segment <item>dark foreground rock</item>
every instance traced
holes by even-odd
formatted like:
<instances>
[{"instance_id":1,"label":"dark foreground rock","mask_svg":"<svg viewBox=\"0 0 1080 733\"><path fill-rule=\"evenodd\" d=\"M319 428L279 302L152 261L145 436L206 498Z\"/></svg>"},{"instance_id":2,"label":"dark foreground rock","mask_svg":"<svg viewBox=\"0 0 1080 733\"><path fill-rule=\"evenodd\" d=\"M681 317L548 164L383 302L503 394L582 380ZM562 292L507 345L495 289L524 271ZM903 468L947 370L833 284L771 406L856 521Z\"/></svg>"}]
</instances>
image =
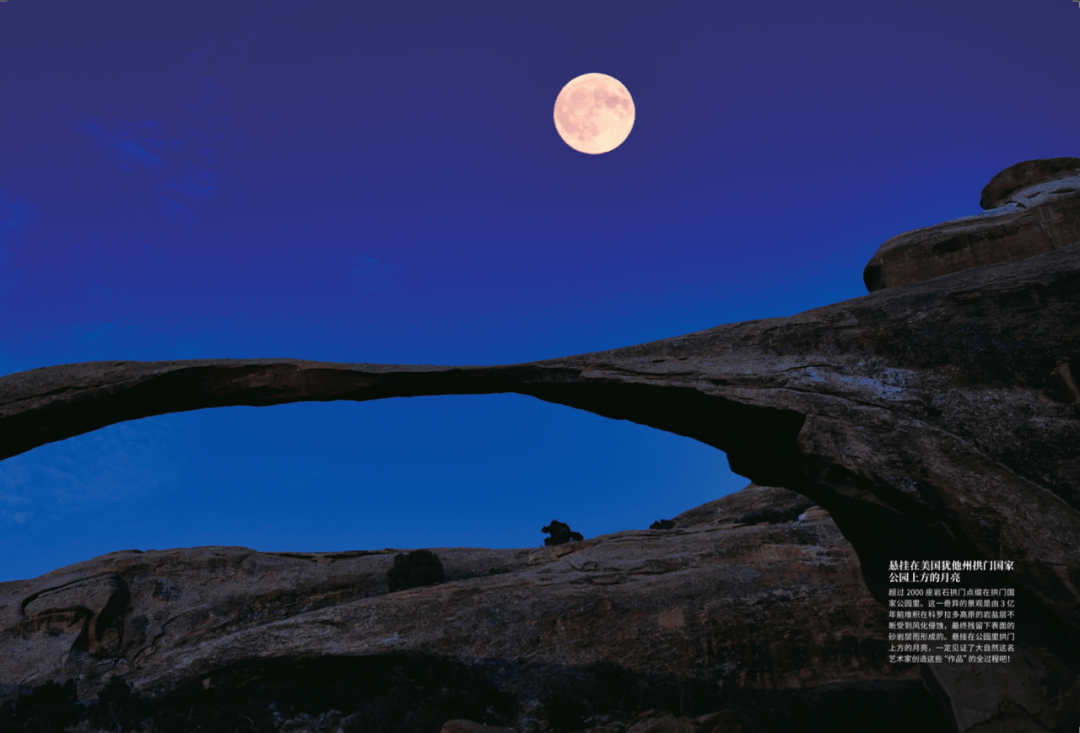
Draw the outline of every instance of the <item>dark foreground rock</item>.
<instances>
[{"instance_id":1,"label":"dark foreground rock","mask_svg":"<svg viewBox=\"0 0 1080 733\"><path fill-rule=\"evenodd\" d=\"M446 572L443 583L390 593L385 578L398 552L264 553L233 547L114 553L27 580L0 584L0 680L24 687L74 678L80 700L95 700L112 675L120 675L137 695L168 701L169 696L223 715L231 704L257 700L267 721L309 718L301 728L334 710L365 730L437 732L447 720L462 719L525 730L590 730L618 724L633 730L713 730L695 718L726 710L725 720L748 731L825 729L816 724L863 726L885 716L874 731L950 731L947 713L925 687L916 664L888 664L887 611L866 589L857 556L827 513L790 490L753 486L675 517L673 529L628 531L552 546L515 550L435 548ZM394 717L408 704L415 719Z\"/></svg>"},{"instance_id":2,"label":"dark foreground rock","mask_svg":"<svg viewBox=\"0 0 1080 733\"><path fill-rule=\"evenodd\" d=\"M0 377L0 459L125 420L206 407L407 396L514 392L687 436L726 451L732 470L763 486L786 487L825 509L857 553L865 586L879 604L889 604L889 561L1008 561L1008 569L982 574L982 583L1015 591L1015 640L1008 664L921 663L921 678L949 711L958 732L1060 731L1080 729L1080 393L1075 375L1080 363L1080 241L1066 224L1052 231L1053 248L1040 252L1004 250L1007 258L990 265L973 255L942 275L929 266L910 284L883 287L865 296L792 316L727 325L637 346L524 364L497 366L408 366L311 362L291 359L214 359L162 362L95 362L42 368ZM113 643L120 600L101 606L81 647L91 654ZM991 251L1008 218L995 215L964 242L970 252ZM449 606L447 585L409 591L433 613ZM259 640L246 636L221 651L238 659L265 655ZM124 588L104 575L86 590L96 598L123 599ZM1038 192L1053 217L1064 216L1059 203L1077 198L1056 188ZM173 673L199 670L202 657L192 656ZM571 677L585 659L577 658L552 679ZM572 622L560 652L574 650ZM274 648L287 658L291 647L285 637ZM818 650L804 645L807 666ZM505 650L527 657L529 646Z\"/></svg>"}]
</instances>

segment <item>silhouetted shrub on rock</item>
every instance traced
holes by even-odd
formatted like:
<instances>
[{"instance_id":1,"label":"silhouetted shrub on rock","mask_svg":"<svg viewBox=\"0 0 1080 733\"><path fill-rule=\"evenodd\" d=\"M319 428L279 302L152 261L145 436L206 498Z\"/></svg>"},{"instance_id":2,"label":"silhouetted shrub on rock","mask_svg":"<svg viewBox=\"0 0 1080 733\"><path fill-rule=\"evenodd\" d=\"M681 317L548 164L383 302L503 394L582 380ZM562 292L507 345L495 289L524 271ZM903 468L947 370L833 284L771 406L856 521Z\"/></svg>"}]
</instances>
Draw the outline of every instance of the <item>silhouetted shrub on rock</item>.
<instances>
[{"instance_id":1,"label":"silhouetted shrub on rock","mask_svg":"<svg viewBox=\"0 0 1080 733\"><path fill-rule=\"evenodd\" d=\"M571 541L582 541L583 537L580 533L571 531L569 525L553 519L550 525L543 527L541 531L552 536L545 539L544 542L545 546L559 545Z\"/></svg>"},{"instance_id":2,"label":"silhouetted shrub on rock","mask_svg":"<svg viewBox=\"0 0 1080 733\"><path fill-rule=\"evenodd\" d=\"M407 554L399 554L395 556L394 563L387 574L387 585L390 592L425 586L441 582L444 578L444 569L442 563L434 553L423 549L413 551Z\"/></svg>"},{"instance_id":3,"label":"silhouetted shrub on rock","mask_svg":"<svg viewBox=\"0 0 1080 733\"><path fill-rule=\"evenodd\" d=\"M675 527L675 523L671 520L666 519L662 519L652 523L649 528L654 530L659 529L671 529Z\"/></svg>"}]
</instances>

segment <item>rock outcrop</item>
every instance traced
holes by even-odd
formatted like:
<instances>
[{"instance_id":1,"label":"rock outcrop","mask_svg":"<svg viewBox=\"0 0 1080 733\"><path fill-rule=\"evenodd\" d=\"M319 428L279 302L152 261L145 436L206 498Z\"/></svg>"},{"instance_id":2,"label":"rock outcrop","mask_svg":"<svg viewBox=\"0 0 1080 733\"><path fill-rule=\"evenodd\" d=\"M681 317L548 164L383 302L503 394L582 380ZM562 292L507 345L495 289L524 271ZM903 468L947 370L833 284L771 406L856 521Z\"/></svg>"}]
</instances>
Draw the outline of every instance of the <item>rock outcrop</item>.
<instances>
[{"instance_id":1,"label":"rock outcrop","mask_svg":"<svg viewBox=\"0 0 1080 733\"><path fill-rule=\"evenodd\" d=\"M1012 569L986 574L986 583L1016 588L1016 651L1010 664L923 663L922 680L946 703L958 731L1065 730L1080 727L1080 398L1074 375L1080 361L1080 236L1074 232L1077 195L1051 188L1025 200L1023 212L986 216L964 233L966 252L940 268L932 253L915 246L929 260L906 285L892 282L885 265L889 242L875 255L885 286L862 297L787 317L732 324L637 346L518 365L446 367L324 363L287 359L214 359L162 362L95 362L42 368L0 377L0 459L127 419L209 407L429 395L514 392L687 436L726 451L732 470L761 485L788 488L826 510L858 555L867 589L881 605L889 602L889 560L1005 560ZM1012 237L1023 216L1031 216L1053 246L996 248L995 242ZM108 643L110 625L101 621L85 643ZM416 593L445 593L440 585Z\"/></svg>"},{"instance_id":2,"label":"rock outcrop","mask_svg":"<svg viewBox=\"0 0 1080 733\"><path fill-rule=\"evenodd\" d=\"M1009 167L994 176L983 190L980 199L980 207L985 210L995 209L1021 198L1020 192L1045 183L1080 175L1080 158L1061 157L1057 158L1025 161Z\"/></svg>"},{"instance_id":3,"label":"rock outcrop","mask_svg":"<svg viewBox=\"0 0 1080 733\"><path fill-rule=\"evenodd\" d=\"M869 291L909 284L976 267L1023 259L1039 253L1053 251L1080 241L1080 158L1056 158L1024 162L1013 166L995 176L982 192L982 207L988 211L897 235L885 242L864 268L864 283Z\"/></svg>"},{"instance_id":4,"label":"rock outcrop","mask_svg":"<svg viewBox=\"0 0 1080 733\"><path fill-rule=\"evenodd\" d=\"M827 513L787 489L753 486L678 516L670 530L630 530L565 544L517 550L437 548L447 576L442 584L389 593L385 581L397 550L326 553L261 553L238 546L114 553L27 580L0 584L0 680L20 686L76 678L80 698L94 698L112 674L121 674L138 693L159 696L186 689L204 690L282 685L297 666L317 669L319 655L363 668L366 659L447 659L493 684L514 701L505 718L483 721L519 727L612 728L613 720L632 730L708 730L696 718L725 708L728 721L752 730L780 729L809 718L831 726L883 712L893 721L875 730L949 730L948 716L922 683L917 665L887 663L887 610L865 588L858 558ZM677 707L647 724L634 716L661 706ZM814 701L825 702L816 713L805 711ZM436 680L442 687L458 684L450 678ZM344 716L348 700L333 705Z\"/></svg>"}]
</instances>

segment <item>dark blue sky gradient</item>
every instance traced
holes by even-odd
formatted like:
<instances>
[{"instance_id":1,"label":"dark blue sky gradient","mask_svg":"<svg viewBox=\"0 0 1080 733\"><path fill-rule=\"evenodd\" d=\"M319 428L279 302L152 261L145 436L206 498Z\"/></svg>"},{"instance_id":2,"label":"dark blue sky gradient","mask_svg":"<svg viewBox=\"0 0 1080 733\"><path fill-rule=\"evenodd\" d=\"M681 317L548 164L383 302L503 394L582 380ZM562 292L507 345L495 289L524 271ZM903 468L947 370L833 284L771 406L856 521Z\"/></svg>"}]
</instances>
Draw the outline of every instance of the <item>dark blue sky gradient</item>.
<instances>
[{"instance_id":1,"label":"dark blue sky gradient","mask_svg":"<svg viewBox=\"0 0 1080 733\"><path fill-rule=\"evenodd\" d=\"M0 12L0 374L85 361L287 357L322 361L461 365L515 363L628 346L738 321L785 316L863 295L862 268L881 243L895 234L978 212L979 192L996 172L1021 160L1078 154L1080 9L1065 0L765 3L485 2L183 2L8 0ZM587 537L644 526L745 486L720 452L685 438L520 396L500 395L225 408L162 416L118 425L0 461L0 581L30 577L113 550L218 545L300 551L461 546L522 547L542 544L540 527L556 517ZM555 98L566 81L590 71L614 75L633 94L638 119L626 143L606 155L579 154L560 141L551 118Z\"/></svg>"}]
</instances>

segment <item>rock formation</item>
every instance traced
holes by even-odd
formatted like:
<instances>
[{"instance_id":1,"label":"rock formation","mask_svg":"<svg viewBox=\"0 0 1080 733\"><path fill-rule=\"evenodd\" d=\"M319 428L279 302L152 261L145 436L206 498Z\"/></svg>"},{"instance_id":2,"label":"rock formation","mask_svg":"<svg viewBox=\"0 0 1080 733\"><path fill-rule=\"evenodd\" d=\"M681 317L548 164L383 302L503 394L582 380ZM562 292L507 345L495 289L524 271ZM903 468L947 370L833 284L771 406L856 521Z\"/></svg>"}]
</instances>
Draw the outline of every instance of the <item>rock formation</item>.
<instances>
[{"instance_id":1,"label":"rock formation","mask_svg":"<svg viewBox=\"0 0 1080 733\"><path fill-rule=\"evenodd\" d=\"M885 242L864 269L864 283L869 291L913 283L974 267L1020 260L1039 253L1053 251L1080 241L1080 158L1056 158L1019 163L998 174L984 189L981 200L984 212L898 235Z\"/></svg>"},{"instance_id":2,"label":"rock formation","mask_svg":"<svg viewBox=\"0 0 1080 733\"><path fill-rule=\"evenodd\" d=\"M0 583L0 680L26 685L74 677L82 699L93 698L113 674L119 673L141 694L162 696L179 691L269 687L271 697L300 668L319 675L319 656L350 664L356 677L387 659L412 660L435 688L461 685L454 674L440 673L436 659L463 663L470 675L492 681L513 700L504 717L483 721L535 730L539 727L709 731L697 718L725 709L726 729L775 730L815 720L822 725L853 724L882 712L892 721L874 729L949 731L946 712L923 686L917 665L887 663L887 612L865 588L857 555L826 512L787 489L753 486L677 516L670 530L630 530L577 542L519 550L436 548L446 575L442 584L389 593L385 577L398 552L264 553L237 547L117 552L24 581ZM405 671L398 684L423 687L422 674ZM802 516L769 524L763 516L795 512ZM636 715L661 707L676 708L665 714ZM338 712L349 716L346 700L333 703Z\"/></svg>"},{"instance_id":3,"label":"rock formation","mask_svg":"<svg viewBox=\"0 0 1080 733\"><path fill-rule=\"evenodd\" d=\"M1012 569L985 575L988 584L1016 588L1016 654L1010 665L922 664L921 679L947 707L958 732L1073 730L1080 726L1080 397L1073 371L1080 363L1080 242L1072 182L1063 178L1036 183L1024 172L1010 195L1015 209L942 225L947 247L920 229L906 245L886 241L866 269L869 295L787 317L738 323L622 349L515 365L446 367L324 363L287 359L213 359L160 362L95 362L42 368L0 377L0 459L124 420L208 407L446 394L518 393L691 437L727 452L732 470L763 486L786 487L826 510L857 553L866 587L877 602L887 605L889 560L1007 560ZM88 651L109 647L118 602L102 604L83 643ZM124 590L113 580L94 579L94 597L122 598ZM416 590L440 599L448 585ZM252 655L266 653L252 637Z\"/></svg>"},{"instance_id":4,"label":"rock formation","mask_svg":"<svg viewBox=\"0 0 1080 733\"><path fill-rule=\"evenodd\" d=\"M1080 175L1080 159L1069 157L1025 161L1011 166L994 176L983 190L980 199L980 207L985 210L995 209L1014 201L1023 200L1022 192L1040 184Z\"/></svg>"}]
</instances>

